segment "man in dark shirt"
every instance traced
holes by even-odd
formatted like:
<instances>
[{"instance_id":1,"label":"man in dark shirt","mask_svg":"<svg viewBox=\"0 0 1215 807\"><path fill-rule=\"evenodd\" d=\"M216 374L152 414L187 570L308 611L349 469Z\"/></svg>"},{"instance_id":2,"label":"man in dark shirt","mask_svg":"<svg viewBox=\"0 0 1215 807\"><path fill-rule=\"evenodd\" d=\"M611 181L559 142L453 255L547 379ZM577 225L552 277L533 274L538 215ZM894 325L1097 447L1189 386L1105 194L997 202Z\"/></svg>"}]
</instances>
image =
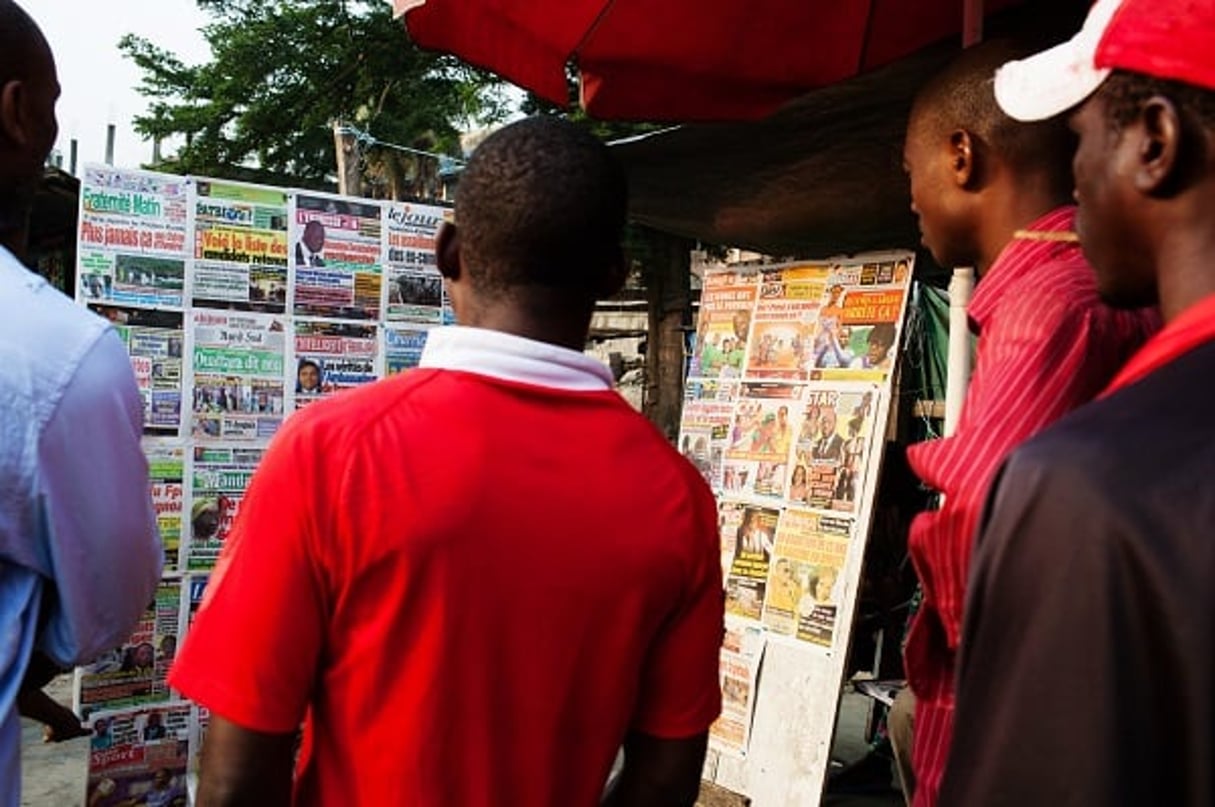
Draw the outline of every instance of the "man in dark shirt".
<instances>
[{"instance_id":1,"label":"man in dark shirt","mask_svg":"<svg viewBox=\"0 0 1215 807\"><path fill-rule=\"evenodd\" d=\"M1078 228L1104 300L1123 307L1158 302L1167 326L1134 357L1101 397L1018 450L1004 467L978 541L961 644L955 740L939 802L944 806L1081 805L1161 805L1194 807L1215 805L1215 530L1215 442L1209 437L1215 402L1215 7L1213 0L1099 0L1080 35L1056 49L1004 66L996 77L996 96L1009 115L1027 121L1066 113L1081 142L1074 163L1079 209Z\"/></svg>"}]
</instances>

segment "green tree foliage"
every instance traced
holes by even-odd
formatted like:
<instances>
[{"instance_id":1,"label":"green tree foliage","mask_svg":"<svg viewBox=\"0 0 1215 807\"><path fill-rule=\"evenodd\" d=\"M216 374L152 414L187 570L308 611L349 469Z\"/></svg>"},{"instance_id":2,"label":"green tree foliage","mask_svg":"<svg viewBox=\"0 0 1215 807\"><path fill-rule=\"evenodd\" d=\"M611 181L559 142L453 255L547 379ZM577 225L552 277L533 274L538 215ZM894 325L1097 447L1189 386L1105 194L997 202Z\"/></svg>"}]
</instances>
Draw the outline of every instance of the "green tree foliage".
<instances>
[{"instance_id":1,"label":"green tree foliage","mask_svg":"<svg viewBox=\"0 0 1215 807\"><path fill-rule=\"evenodd\" d=\"M383 142L457 155L460 130L503 118L509 109L499 81L451 58L420 50L410 43L400 21L391 19L391 6L379 0L197 0L212 20L202 31L214 54L209 64L187 65L172 53L143 38L127 35L119 47L144 72L140 92L151 99L149 113L136 119L136 129L147 138L181 138L185 145L158 168L230 178L254 178L317 186L335 173L334 120L349 124ZM418 158L374 148L366 152L368 176L407 173Z\"/></svg>"}]
</instances>

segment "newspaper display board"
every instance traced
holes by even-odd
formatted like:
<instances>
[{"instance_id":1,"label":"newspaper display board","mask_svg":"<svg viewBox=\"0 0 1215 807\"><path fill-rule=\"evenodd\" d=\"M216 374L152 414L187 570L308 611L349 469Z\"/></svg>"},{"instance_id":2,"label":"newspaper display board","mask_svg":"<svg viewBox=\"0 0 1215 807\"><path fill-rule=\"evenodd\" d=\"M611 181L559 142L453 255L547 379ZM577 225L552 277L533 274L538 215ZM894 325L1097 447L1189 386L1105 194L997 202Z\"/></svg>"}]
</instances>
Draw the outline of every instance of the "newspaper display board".
<instances>
[{"instance_id":1,"label":"newspaper display board","mask_svg":"<svg viewBox=\"0 0 1215 807\"><path fill-rule=\"evenodd\" d=\"M756 807L820 803L877 484L913 258L909 252L893 252L826 261L708 269L704 277L701 315L692 351L679 449L700 469L718 497L728 628L722 654L723 720L714 730L704 778L750 798ZM739 630L762 636L762 663L748 666Z\"/></svg>"},{"instance_id":2,"label":"newspaper display board","mask_svg":"<svg viewBox=\"0 0 1215 807\"><path fill-rule=\"evenodd\" d=\"M152 499L165 551L164 579L141 622L123 646L75 673L74 704L94 732L86 800L87 805L187 804L209 716L192 703L174 701L165 681L169 664L202 603L206 585L253 474L270 440L292 413L308 403L418 366L429 329L455 321L435 260L433 237L452 211L439 206L380 202L227 181L90 165L83 170L78 235L76 300L112 322L129 353L143 405Z\"/></svg>"}]
</instances>

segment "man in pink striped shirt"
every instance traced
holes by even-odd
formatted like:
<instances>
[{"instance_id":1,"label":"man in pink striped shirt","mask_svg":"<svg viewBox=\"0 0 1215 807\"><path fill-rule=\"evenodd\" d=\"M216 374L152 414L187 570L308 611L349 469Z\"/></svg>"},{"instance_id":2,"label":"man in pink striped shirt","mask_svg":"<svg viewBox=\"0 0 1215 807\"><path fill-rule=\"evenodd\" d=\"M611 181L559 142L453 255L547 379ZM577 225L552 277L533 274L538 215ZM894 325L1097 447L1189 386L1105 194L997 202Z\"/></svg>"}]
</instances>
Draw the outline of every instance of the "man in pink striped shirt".
<instances>
[{"instance_id":1,"label":"man in pink striped shirt","mask_svg":"<svg viewBox=\"0 0 1215 807\"><path fill-rule=\"evenodd\" d=\"M943 267L973 266L980 279L968 313L979 340L975 369L955 435L911 448L908 459L921 480L944 495L941 509L920 515L912 525L908 546L924 592L923 603L912 624L904 653L907 675L916 698L912 760L915 776L915 807L935 805L952 735L955 667L971 551L989 484L1002 461L1013 448L1097 394L1159 323L1155 312L1116 312L1099 303L1093 273L1075 240L1070 163L1075 143L1061 120L1026 125L1012 122L996 106L991 79L997 66L1024 53L1008 43L992 42L969 50L921 92L912 109L903 158L911 183L912 209L918 216L924 244Z\"/></svg>"}]
</instances>

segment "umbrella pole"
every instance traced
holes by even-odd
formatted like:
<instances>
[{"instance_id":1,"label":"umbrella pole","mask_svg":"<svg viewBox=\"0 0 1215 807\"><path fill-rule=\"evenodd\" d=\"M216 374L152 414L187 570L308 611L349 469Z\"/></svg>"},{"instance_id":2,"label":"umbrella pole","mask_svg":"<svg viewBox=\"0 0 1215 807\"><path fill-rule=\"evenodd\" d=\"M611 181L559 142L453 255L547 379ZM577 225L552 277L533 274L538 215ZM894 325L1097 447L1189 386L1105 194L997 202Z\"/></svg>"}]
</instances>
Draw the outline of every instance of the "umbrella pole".
<instances>
[{"instance_id":1,"label":"umbrella pole","mask_svg":"<svg viewBox=\"0 0 1215 807\"><path fill-rule=\"evenodd\" d=\"M984 12L984 0L964 0L963 15L963 47L969 47L982 41Z\"/></svg>"}]
</instances>

